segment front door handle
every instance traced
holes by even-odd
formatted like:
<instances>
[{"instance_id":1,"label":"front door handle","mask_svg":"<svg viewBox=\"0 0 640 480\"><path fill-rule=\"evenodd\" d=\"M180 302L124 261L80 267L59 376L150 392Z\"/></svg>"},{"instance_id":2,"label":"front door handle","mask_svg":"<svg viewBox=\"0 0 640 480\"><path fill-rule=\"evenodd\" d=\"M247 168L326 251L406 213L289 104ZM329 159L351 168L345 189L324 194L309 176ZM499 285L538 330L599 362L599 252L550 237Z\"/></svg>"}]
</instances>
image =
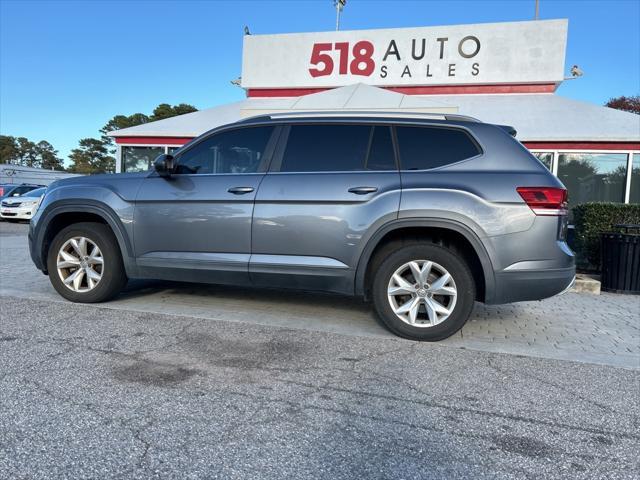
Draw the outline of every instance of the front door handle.
<instances>
[{"instance_id":1,"label":"front door handle","mask_svg":"<svg viewBox=\"0 0 640 480\"><path fill-rule=\"evenodd\" d=\"M250 193L254 191L254 187L233 187L228 189L228 192L236 195L240 195Z\"/></svg>"},{"instance_id":2,"label":"front door handle","mask_svg":"<svg viewBox=\"0 0 640 480\"><path fill-rule=\"evenodd\" d=\"M373 187L362 186L358 187L354 187L347 190L351 193L357 194L358 195L362 195L375 192L379 189L377 187Z\"/></svg>"}]
</instances>

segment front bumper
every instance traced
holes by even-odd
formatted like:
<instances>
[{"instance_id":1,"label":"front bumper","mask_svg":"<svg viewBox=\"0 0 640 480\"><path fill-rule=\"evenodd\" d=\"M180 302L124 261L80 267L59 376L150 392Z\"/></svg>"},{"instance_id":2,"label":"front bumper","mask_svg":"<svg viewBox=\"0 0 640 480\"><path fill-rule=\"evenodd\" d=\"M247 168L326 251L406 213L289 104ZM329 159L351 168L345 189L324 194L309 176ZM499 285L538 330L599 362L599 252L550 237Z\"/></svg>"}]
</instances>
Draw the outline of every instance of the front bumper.
<instances>
[{"instance_id":1,"label":"front bumper","mask_svg":"<svg viewBox=\"0 0 640 480\"><path fill-rule=\"evenodd\" d=\"M46 266L41 256L41 252L35 246L34 238L35 236L33 226L33 224L30 224L28 235L28 240L29 252L32 260L37 268L46 274Z\"/></svg>"},{"instance_id":2,"label":"front bumper","mask_svg":"<svg viewBox=\"0 0 640 480\"><path fill-rule=\"evenodd\" d=\"M33 216L38 207L0 207L0 218L11 219L30 220Z\"/></svg>"}]
</instances>

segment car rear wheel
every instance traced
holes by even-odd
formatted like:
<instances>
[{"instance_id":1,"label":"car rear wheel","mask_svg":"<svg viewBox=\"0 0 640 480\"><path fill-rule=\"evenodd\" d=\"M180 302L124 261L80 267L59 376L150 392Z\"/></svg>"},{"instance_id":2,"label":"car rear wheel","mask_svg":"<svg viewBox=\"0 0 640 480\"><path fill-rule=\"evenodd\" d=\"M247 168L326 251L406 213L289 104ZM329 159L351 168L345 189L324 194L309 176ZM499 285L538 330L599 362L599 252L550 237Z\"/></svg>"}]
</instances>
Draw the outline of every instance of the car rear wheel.
<instances>
[{"instance_id":1,"label":"car rear wheel","mask_svg":"<svg viewBox=\"0 0 640 480\"><path fill-rule=\"evenodd\" d=\"M87 223L74 224L63 229L55 237L48 252L47 265L50 280L53 286L60 295L73 302L90 303L102 302L112 298L120 292L127 282L121 255L117 241L111 230L105 225L98 223Z\"/></svg>"},{"instance_id":2,"label":"car rear wheel","mask_svg":"<svg viewBox=\"0 0 640 480\"><path fill-rule=\"evenodd\" d=\"M469 267L452 249L429 243L423 243L401 247L382 262L374 273L372 296L376 311L383 322L393 333L406 338L425 341L436 341L449 337L459 330L467 321L473 308L475 296L475 283Z\"/></svg>"}]
</instances>

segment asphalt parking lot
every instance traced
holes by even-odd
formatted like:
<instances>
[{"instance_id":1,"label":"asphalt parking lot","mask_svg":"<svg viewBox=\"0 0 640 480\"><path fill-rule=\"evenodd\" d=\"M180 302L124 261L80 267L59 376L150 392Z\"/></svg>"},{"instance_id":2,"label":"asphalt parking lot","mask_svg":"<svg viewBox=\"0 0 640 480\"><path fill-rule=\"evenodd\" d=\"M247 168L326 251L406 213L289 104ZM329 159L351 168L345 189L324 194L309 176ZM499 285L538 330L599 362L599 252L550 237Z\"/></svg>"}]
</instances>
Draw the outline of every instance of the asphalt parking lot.
<instances>
[{"instance_id":1,"label":"asphalt parking lot","mask_svg":"<svg viewBox=\"0 0 640 480\"><path fill-rule=\"evenodd\" d=\"M472 320L457 337L438 344L415 343L393 337L377 324L369 307L356 300L338 297L151 282L135 282L117 301L101 306L74 305L61 301L27 257L24 225L0 223L0 314L0 478L593 478L639 478L640 375L639 298L626 296L569 294L557 298L502 307L477 306Z\"/></svg>"}]
</instances>

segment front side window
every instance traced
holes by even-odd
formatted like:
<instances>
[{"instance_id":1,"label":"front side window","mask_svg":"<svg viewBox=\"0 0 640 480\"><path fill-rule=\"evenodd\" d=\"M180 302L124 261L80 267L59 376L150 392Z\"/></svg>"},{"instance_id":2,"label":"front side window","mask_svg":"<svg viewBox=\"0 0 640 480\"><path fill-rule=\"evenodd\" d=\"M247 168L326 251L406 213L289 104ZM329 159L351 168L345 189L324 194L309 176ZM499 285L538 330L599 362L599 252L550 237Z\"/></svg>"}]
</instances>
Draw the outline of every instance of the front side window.
<instances>
[{"instance_id":1,"label":"front side window","mask_svg":"<svg viewBox=\"0 0 640 480\"><path fill-rule=\"evenodd\" d=\"M397 136L399 145L401 168L405 170L422 170L435 168L447 165L473 157L481 153L477 145L465 131L459 129L432 127L397 127Z\"/></svg>"},{"instance_id":2,"label":"front side window","mask_svg":"<svg viewBox=\"0 0 640 480\"><path fill-rule=\"evenodd\" d=\"M215 134L191 147L176 157L177 162L176 173L181 174L232 174L255 173L259 172L267 146L273 131L273 127L251 127L236 129Z\"/></svg>"},{"instance_id":3,"label":"front side window","mask_svg":"<svg viewBox=\"0 0 640 480\"><path fill-rule=\"evenodd\" d=\"M287 172L359 171L364 169L372 127L365 125L348 125L334 124L332 125L295 125L291 126L281 165L280 171Z\"/></svg>"}]
</instances>

